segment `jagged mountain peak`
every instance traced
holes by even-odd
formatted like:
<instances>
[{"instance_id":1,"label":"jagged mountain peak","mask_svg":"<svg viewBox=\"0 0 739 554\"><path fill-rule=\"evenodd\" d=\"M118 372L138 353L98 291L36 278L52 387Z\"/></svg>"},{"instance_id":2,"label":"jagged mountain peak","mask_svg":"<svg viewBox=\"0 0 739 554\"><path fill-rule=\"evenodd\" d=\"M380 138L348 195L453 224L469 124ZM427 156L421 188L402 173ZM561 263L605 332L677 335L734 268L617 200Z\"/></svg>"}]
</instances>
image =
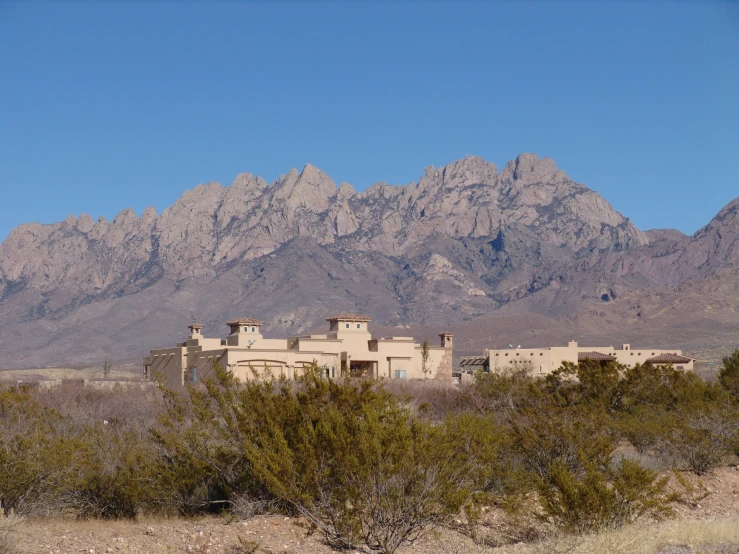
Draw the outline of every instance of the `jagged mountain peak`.
<instances>
[{"instance_id":1,"label":"jagged mountain peak","mask_svg":"<svg viewBox=\"0 0 739 554\"><path fill-rule=\"evenodd\" d=\"M432 186L438 190L450 188L462 188L479 184L495 186L497 174L497 166L493 163L485 161L483 158L475 156L467 156L436 169L432 166L426 166L424 176L419 180L418 187L421 191Z\"/></svg>"},{"instance_id":2,"label":"jagged mountain peak","mask_svg":"<svg viewBox=\"0 0 739 554\"><path fill-rule=\"evenodd\" d=\"M549 158L541 158L534 154L521 154L498 173L496 165L474 155L459 159L437 169L428 168L417 184L396 187L379 182L358 195L348 183L338 188L330 176L312 164L306 164L301 171L292 169L268 186L262 178L249 173L239 174L229 188L216 183L201 184L187 191L158 217L152 208L139 219L131 209L122 210L111 223L71 217L62 225L83 235L74 241L80 257L61 264L65 267L73 262L93 274L101 264L111 268L110 260L121 260L121 279L140 274L144 267L176 279L198 275L210 278L238 260L250 260L269 253L296 237L309 237L326 246L353 237L345 247L395 256L440 237L495 238L501 226L536 227L537 241L573 252L614 248L621 249L647 242L646 238L596 193L568 179ZM13 280L22 273L44 291L61 280L61 267L45 264L45 270L39 274L40 261L29 261L44 250L65 261L70 256L61 251L62 237L54 234L55 226L19 227L0 248L0 278ZM128 244L129 251L105 252L105 248L118 248ZM69 284L86 294L86 287L73 280ZM84 242L99 239L100 245ZM99 279L107 283L113 276Z\"/></svg>"},{"instance_id":3,"label":"jagged mountain peak","mask_svg":"<svg viewBox=\"0 0 739 554\"><path fill-rule=\"evenodd\" d=\"M568 180L566 174L557 168L556 163L550 158L546 157L542 158L535 154L531 153L523 153L517 156L515 160L510 160L501 172L501 181L510 184L517 184L521 186L550 182L557 183L561 183ZM587 188L581 185L578 185L583 188Z\"/></svg>"},{"instance_id":4,"label":"jagged mountain peak","mask_svg":"<svg viewBox=\"0 0 739 554\"><path fill-rule=\"evenodd\" d=\"M293 169L283 178L278 179L272 187L274 199L285 202L289 209L305 208L318 213L325 211L328 207L330 198L336 192L336 186L330 176L311 164L306 164L301 172Z\"/></svg>"}]
</instances>

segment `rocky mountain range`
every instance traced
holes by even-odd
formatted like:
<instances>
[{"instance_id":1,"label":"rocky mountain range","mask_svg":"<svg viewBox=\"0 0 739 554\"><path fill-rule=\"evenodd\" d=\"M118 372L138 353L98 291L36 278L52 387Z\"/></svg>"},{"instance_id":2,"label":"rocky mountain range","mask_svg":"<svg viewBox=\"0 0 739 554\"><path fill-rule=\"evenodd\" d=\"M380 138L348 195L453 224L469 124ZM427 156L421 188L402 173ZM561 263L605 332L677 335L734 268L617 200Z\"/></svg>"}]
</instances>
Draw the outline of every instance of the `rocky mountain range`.
<instances>
[{"instance_id":1,"label":"rocky mountain range","mask_svg":"<svg viewBox=\"0 0 739 554\"><path fill-rule=\"evenodd\" d=\"M373 316L375 327L398 334L396 327L426 329L493 325L479 337L479 347L496 344L500 337L491 321L515 318L542 317L571 333L613 333L613 320L623 321L622 335L654 318L645 311L634 322L631 311L619 312L623 300L661 290L677 292L717 278L727 292L736 283L739 264L739 198L728 205L705 227L691 237L674 230L640 231L597 193L569 179L551 159L523 153L500 169L478 157L468 157L437 169L429 166L417 183L401 186L378 183L359 193L346 182L337 187L330 177L312 165L285 174L272 184L245 172L229 188L212 182L188 191L160 216L150 207L139 217L128 208L111 221L82 214L51 225L27 224L15 228L0 247L0 368L97 363L104 357L135 359L150 349L182 339L184 326L194 318L205 323L205 333L222 337L227 318L246 315L265 320L267 334L294 333L323 328L323 320L330 312L357 311ZM671 343L668 334L658 340Z\"/></svg>"}]
</instances>

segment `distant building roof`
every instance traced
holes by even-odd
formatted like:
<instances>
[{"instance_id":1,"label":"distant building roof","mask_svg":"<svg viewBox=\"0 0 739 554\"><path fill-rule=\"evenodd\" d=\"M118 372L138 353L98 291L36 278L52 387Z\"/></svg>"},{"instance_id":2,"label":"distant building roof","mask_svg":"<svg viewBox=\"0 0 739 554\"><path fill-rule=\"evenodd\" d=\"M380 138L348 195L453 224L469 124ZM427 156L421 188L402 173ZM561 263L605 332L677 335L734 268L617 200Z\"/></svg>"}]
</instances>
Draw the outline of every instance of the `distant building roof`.
<instances>
[{"instance_id":1,"label":"distant building roof","mask_svg":"<svg viewBox=\"0 0 739 554\"><path fill-rule=\"evenodd\" d=\"M372 319L363 315L351 313L342 313L337 315L326 318L326 321L340 321L363 322L368 322Z\"/></svg>"},{"instance_id":2,"label":"distant building roof","mask_svg":"<svg viewBox=\"0 0 739 554\"><path fill-rule=\"evenodd\" d=\"M489 358L486 356L474 356L470 357L462 357L460 362L460 366L470 366L485 365Z\"/></svg>"},{"instance_id":3,"label":"distant building roof","mask_svg":"<svg viewBox=\"0 0 739 554\"><path fill-rule=\"evenodd\" d=\"M198 330L203 328L203 325L199 323L192 323L187 327L193 330L198 329Z\"/></svg>"},{"instance_id":4,"label":"distant building roof","mask_svg":"<svg viewBox=\"0 0 739 554\"><path fill-rule=\"evenodd\" d=\"M609 355L593 351L586 352L578 352L578 362L589 360L598 361L615 361L616 357Z\"/></svg>"},{"instance_id":5,"label":"distant building roof","mask_svg":"<svg viewBox=\"0 0 739 554\"><path fill-rule=\"evenodd\" d=\"M236 320L225 323L230 326L245 325L259 326L263 325L263 322L252 318L243 318Z\"/></svg>"},{"instance_id":6,"label":"distant building roof","mask_svg":"<svg viewBox=\"0 0 739 554\"><path fill-rule=\"evenodd\" d=\"M686 364L692 361L692 359L684 356L669 353L665 353L653 357L646 360L647 363L656 364L662 364L675 363Z\"/></svg>"}]
</instances>

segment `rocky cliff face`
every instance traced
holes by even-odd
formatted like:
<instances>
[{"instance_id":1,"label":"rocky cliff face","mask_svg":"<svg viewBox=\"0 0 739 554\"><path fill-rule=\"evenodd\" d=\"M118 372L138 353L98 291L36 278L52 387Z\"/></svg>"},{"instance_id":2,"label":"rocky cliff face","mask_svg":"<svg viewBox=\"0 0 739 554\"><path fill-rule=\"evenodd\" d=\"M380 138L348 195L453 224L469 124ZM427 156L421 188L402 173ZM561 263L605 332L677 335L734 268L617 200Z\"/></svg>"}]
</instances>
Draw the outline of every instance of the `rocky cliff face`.
<instances>
[{"instance_id":1,"label":"rocky cliff face","mask_svg":"<svg viewBox=\"0 0 739 554\"><path fill-rule=\"evenodd\" d=\"M140 218L126 209L111 222L84 215L51 225L28 224L17 227L0 247L0 348L7 366L93 361L105 353L132 358L152 347L179 338L181 326L194 316L216 326L210 332L220 335L222 322L229 316L258 315L281 333L305 330L321 322L326 312L339 310L366 311L377 321L389 325L460 321L498 310L564 315L643 287L673 285L739 262L738 200L726 207L712 223L691 238L671 231L641 232L594 191L569 179L550 159L524 153L501 169L477 157L468 157L441 168L428 167L419 181L402 187L379 183L358 194L348 183L337 187L328 175L311 165L287 173L271 184L248 173L239 175L229 188L211 182L187 192L159 216L149 207Z\"/></svg>"},{"instance_id":2,"label":"rocky cliff face","mask_svg":"<svg viewBox=\"0 0 739 554\"><path fill-rule=\"evenodd\" d=\"M27 224L17 227L0 247L0 281L6 287L31 286L45 293L65 286L82 295L93 295L124 284L127 292L133 283L141 287L160 277L179 279L194 277L213 278L235 263L258 258L299 237L352 250L398 257L433 238L476 239L502 239L512 230L526 230L545 246L563 249L569 256L598 249L622 250L648 243L647 238L596 193L568 179L550 159L524 153L498 173L495 165L471 156L439 169L429 167L418 183L405 186L375 185L358 195L348 183L337 188L329 176L309 164L300 172L292 170L269 186L260 178L247 174L239 175L230 188L212 183L188 191L159 217L151 207L139 218L129 209L122 211L111 223L102 218L95 223L87 214L52 225Z\"/></svg>"}]
</instances>

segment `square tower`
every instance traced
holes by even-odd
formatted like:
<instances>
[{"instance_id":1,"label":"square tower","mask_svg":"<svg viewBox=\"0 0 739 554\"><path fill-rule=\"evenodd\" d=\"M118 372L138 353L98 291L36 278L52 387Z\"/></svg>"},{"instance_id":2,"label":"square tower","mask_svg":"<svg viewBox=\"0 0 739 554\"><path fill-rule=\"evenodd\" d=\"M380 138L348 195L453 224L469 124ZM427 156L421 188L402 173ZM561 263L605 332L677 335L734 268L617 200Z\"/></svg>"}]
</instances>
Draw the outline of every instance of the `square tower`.
<instances>
[{"instance_id":1,"label":"square tower","mask_svg":"<svg viewBox=\"0 0 739 554\"><path fill-rule=\"evenodd\" d=\"M241 346L249 348L258 340L263 338L261 332L261 327L264 322L251 318L242 318L226 323L230 328L230 333L226 340L226 345L231 346Z\"/></svg>"},{"instance_id":2,"label":"square tower","mask_svg":"<svg viewBox=\"0 0 739 554\"><path fill-rule=\"evenodd\" d=\"M342 313L325 319L330 323L329 335L338 337L343 336L362 335L369 334L368 325L372 318L358 314L348 313Z\"/></svg>"}]
</instances>

